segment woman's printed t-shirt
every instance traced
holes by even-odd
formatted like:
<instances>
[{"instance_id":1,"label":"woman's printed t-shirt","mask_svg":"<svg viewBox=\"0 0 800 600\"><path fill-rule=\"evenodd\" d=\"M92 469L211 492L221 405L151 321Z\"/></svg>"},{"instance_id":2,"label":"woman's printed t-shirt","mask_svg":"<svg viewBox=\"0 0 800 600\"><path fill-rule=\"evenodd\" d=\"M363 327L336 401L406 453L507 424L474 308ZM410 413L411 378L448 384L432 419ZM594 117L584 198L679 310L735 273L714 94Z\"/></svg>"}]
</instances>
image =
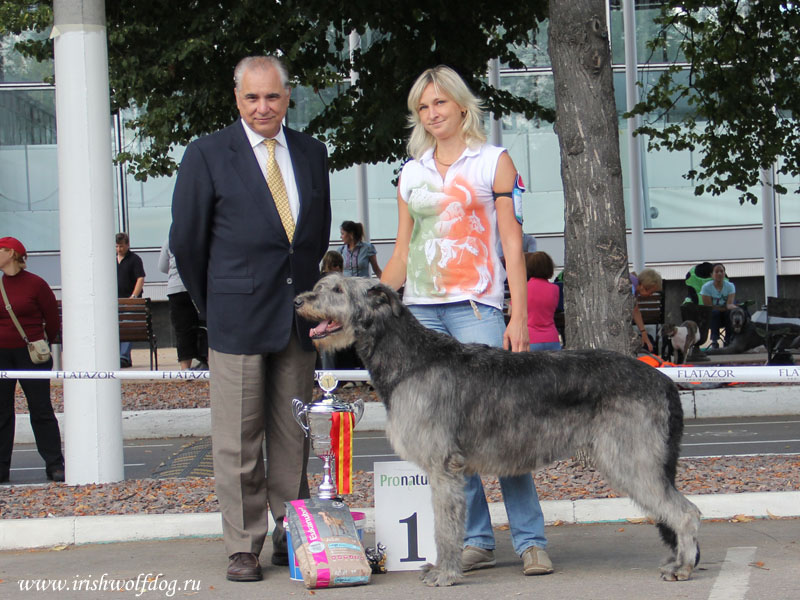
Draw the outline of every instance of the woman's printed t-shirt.
<instances>
[{"instance_id":1,"label":"woman's printed t-shirt","mask_svg":"<svg viewBox=\"0 0 800 600\"><path fill-rule=\"evenodd\" d=\"M404 297L406 304L436 304L471 300L502 309L505 274L498 252L499 240L496 209L492 189L498 160L505 148L485 144L475 149L467 148L448 170L444 181L437 170L431 148L418 160L408 161L401 172L400 193L414 222L410 243Z\"/></svg>"}]
</instances>

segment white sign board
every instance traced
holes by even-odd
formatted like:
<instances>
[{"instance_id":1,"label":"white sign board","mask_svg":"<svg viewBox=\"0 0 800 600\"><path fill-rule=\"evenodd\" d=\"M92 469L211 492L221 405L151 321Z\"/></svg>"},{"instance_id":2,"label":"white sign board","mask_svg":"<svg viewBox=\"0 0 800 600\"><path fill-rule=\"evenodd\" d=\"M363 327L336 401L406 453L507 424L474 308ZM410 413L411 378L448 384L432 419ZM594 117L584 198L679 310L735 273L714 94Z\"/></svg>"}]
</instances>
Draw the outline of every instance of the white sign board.
<instances>
[{"instance_id":1,"label":"white sign board","mask_svg":"<svg viewBox=\"0 0 800 600\"><path fill-rule=\"evenodd\" d=\"M388 571L416 570L427 563L436 564L436 551L434 537L434 518L431 497L431 491L427 475L414 464L403 461L374 463L375 540L385 545L387 558L386 567Z\"/></svg>"}]
</instances>

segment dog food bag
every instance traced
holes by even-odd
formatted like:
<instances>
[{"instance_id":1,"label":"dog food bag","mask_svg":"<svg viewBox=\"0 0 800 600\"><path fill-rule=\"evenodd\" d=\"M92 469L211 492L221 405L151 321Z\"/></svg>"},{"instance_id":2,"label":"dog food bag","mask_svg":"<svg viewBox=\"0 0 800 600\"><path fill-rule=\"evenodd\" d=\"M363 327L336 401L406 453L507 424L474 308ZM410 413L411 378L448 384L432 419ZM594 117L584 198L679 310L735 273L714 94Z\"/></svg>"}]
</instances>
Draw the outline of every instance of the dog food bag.
<instances>
[{"instance_id":1,"label":"dog food bag","mask_svg":"<svg viewBox=\"0 0 800 600\"><path fill-rule=\"evenodd\" d=\"M315 499L309 499L286 502L285 526L289 528L294 553L306 587L310 589L317 588L360 585L369 583L372 570L359 539L356 527L349 509L344 503L336 500Z\"/></svg>"}]
</instances>

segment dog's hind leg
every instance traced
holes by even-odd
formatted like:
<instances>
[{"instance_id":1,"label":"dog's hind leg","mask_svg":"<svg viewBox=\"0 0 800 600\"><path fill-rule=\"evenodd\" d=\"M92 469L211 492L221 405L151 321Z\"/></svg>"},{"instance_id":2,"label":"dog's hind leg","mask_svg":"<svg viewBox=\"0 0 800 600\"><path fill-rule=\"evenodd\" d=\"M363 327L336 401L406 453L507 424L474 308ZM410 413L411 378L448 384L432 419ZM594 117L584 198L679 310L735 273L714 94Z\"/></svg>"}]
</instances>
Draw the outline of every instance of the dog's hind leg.
<instances>
[{"instance_id":1,"label":"dog's hind leg","mask_svg":"<svg viewBox=\"0 0 800 600\"><path fill-rule=\"evenodd\" d=\"M663 540L671 548L671 555L661 566L662 579L674 581L688 579L699 558L697 538L700 522L700 511L675 488L674 482L678 451L652 442L662 435L656 431L647 432L640 428L629 436L619 435L601 435L593 447L595 463L610 484L626 492L632 500L656 521ZM638 436L641 440L633 450L630 446L621 446L620 440L630 440ZM647 417L637 420L641 424L647 424Z\"/></svg>"},{"instance_id":2,"label":"dog's hind leg","mask_svg":"<svg viewBox=\"0 0 800 600\"><path fill-rule=\"evenodd\" d=\"M461 556L466 509L465 507L464 478L460 472L429 473L432 496L435 525L435 540L437 552L436 565L427 564L422 568L421 581L430 586L451 586L462 579Z\"/></svg>"},{"instance_id":3,"label":"dog's hind leg","mask_svg":"<svg viewBox=\"0 0 800 600\"><path fill-rule=\"evenodd\" d=\"M672 490L667 490L664 498L658 507L649 508L642 505L656 520L659 531L664 542L672 548L671 556L660 566L661 578L668 581L680 581L689 579L694 568L699 561L700 553L697 538L700 521L700 513L696 507L673 487Z\"/></svg>"},{"instance_id":4,"label":"dog's hind leg","mask_svg":"<svg viewBox=\"0 0 800 600\"><path fill-rule=\"evenodd\" d=\"M699 548L697 540L700 522L700 513L696 506L683 496L666 476L653 477L653 472L639 478L633 472L633 480L628 480L627 485L620 485L629 495L633 501L655 520L663 541L670 547L671 552L660 568L662 579L672 581L688 580L699 559Z\"/></svg>"}]
</instances>

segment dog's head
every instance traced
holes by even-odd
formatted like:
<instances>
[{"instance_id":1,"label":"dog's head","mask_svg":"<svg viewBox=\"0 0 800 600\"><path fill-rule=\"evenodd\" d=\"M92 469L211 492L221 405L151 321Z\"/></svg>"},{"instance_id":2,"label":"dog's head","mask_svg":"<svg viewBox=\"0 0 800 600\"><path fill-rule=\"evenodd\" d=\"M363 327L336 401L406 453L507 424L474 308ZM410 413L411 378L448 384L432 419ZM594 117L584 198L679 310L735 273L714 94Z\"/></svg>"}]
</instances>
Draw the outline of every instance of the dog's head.
<instances>
[{"instance_id":1,"label":"dog's head","mask_svg":"<svg viewBox=\"0 0 800 600\"><path fill-rule=\"evenodd\" d=\"M308 334L319 349L330 351L347 348L357 341L362 335L382 321L399 316L403 308L398 294L388 287L372 279L357 277L347 277L337 274L331 274L322 278L311 291L299 294L294 300L295 311L306 320L320 322Z\"/></svg>"},{"instance_id":2,"label":"dog's head","mask_svg":"<svg viewBox=\"0 0 800 600\"><path fill-rule=\"evenodd\" d=\"M750 319L749 313L742 308L737 306L736 308L731 309L729 316L731 325L735 333L740 334L745 327Z\"/></svg>"}]
</instances>

